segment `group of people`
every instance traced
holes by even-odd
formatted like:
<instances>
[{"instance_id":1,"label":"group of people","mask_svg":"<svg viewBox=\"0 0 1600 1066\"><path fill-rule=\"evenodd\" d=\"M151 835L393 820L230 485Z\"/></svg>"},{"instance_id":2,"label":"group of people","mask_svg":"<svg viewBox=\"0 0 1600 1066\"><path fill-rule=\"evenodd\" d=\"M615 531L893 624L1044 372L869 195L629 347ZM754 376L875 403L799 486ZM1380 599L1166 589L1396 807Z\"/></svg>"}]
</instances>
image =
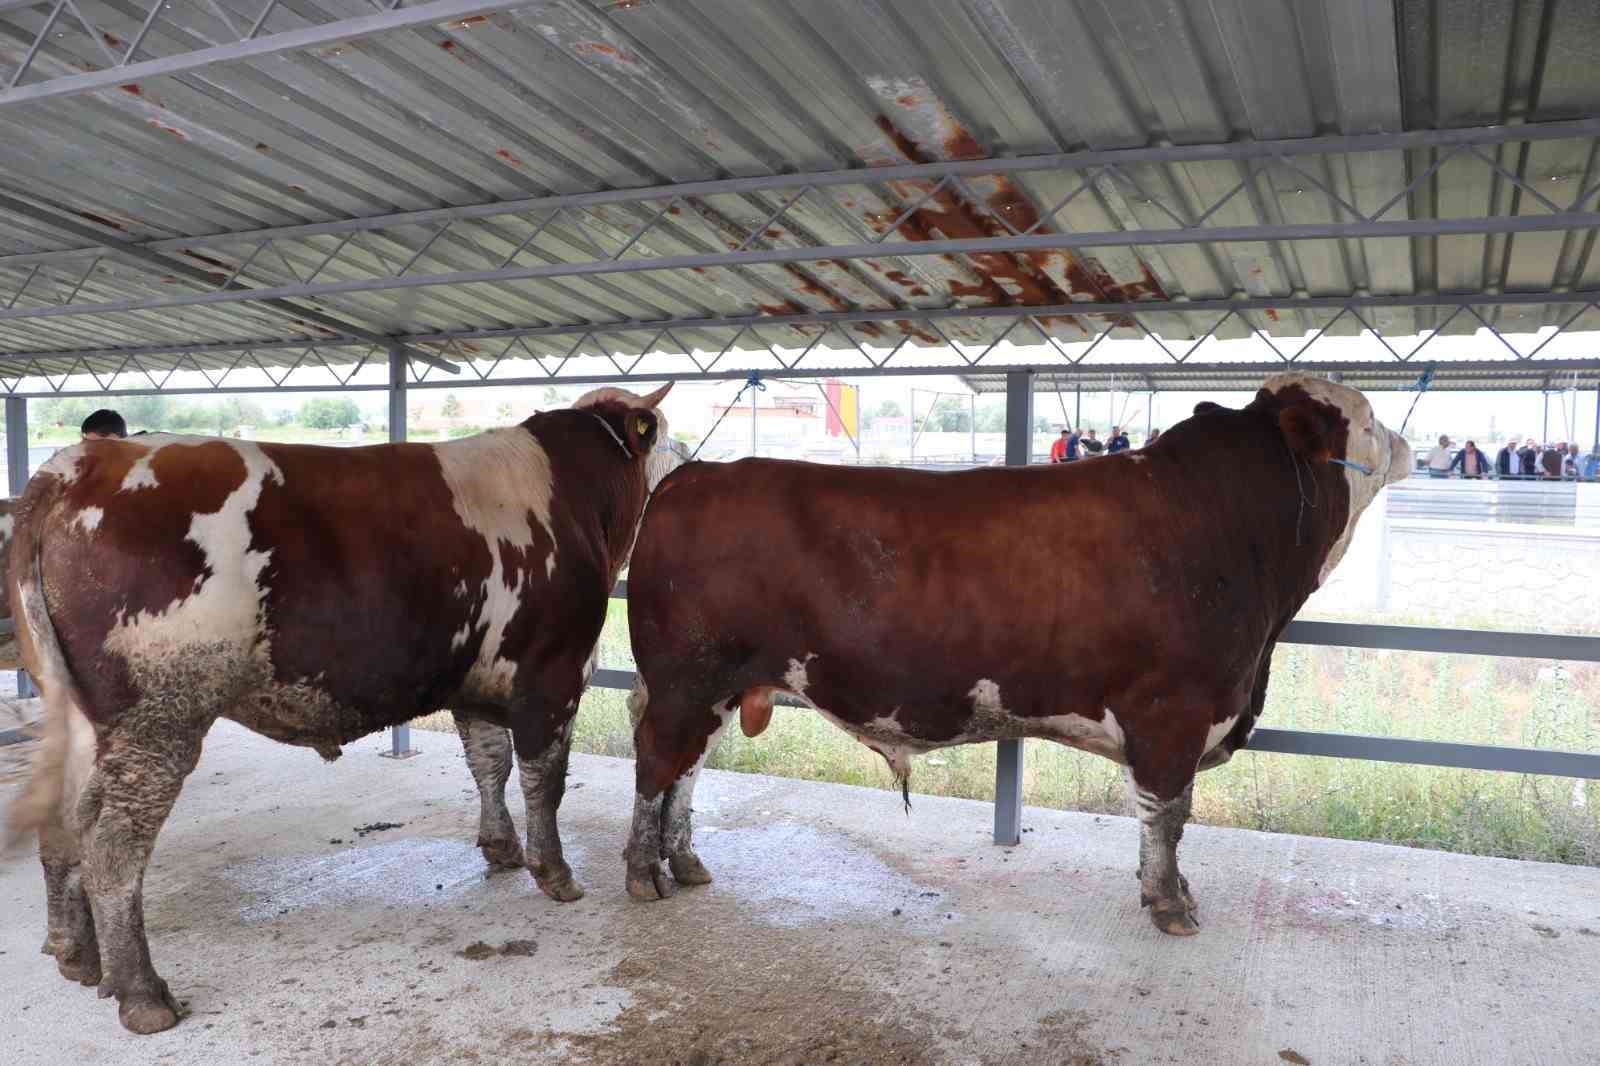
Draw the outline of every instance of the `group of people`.
<instances>
[{"instance_id":1,"label":"group of people","mask_svg":"<svg viewBox=\"0 0 1600 1066\"><path fill-rule=\"evenodd\" d=\"M1109 437L1103 441L1097 438L1095 429L1080 429L1062 428L1060 435L1052 444L1049 455L1049 462L1054 463L1075 461L1082 458L1089 458L1102 453L1113 454L1131 449L1131 441L1121 427L1113 426ZM1146 443L1151 443L1158 439L1160 430L1153 430Z\"/></svg>"},{"instance_id":2,"label":"group of people","mask_svg":"<svg viewBox=\"0 0 1600 1066\"><path fill-rule=\"evenodd\" d=\"M1473 440L1468 439L1460 450L1452 452L1453 442L1448 435L1441 435L1436 446L1428 452L1426 466L1430 477L1446 478L1458 473L1463 478L1481 479L1485 478L1567 480L1600 477L1600 450L1583 457L1579 444L1566 442L1540 444L1530 437L1520 445L1514 434L1493 458L1478 448Z\"/></svg>"}]
</instances>

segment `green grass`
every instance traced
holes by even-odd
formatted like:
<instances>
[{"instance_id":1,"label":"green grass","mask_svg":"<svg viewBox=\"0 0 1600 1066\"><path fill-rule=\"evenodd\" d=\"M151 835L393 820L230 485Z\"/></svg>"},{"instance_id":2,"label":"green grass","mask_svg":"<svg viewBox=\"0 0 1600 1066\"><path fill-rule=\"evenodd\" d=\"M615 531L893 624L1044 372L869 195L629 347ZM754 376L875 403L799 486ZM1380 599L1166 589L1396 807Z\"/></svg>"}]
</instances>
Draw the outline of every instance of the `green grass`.
<instances>
[{"instance_id":1,"label":"green grass","mask_svg":"<svg viewBox=\"0 0 1600 1066\"><path fill-rule=\"evenodd\" d=\"M1200 823L1568 863L1600 865L1600 783L1545 777L1339 759L1247 753L1197 779L1195 817ZM1282 645L1277 649L1263 724L1277 727L1600 752L1600 665ZM779 707L768 730L755 740L730 727L709 762L713 768L885 788L895 787L882 759L812 712ZM1083 811L1123 813L1121 768L1106 760L1041 740L1028 743L1023 792L1028 804ZM992 800L996 747L986 744L943 749L914 759L911 786L918 793ZM591 689L580 704L574 748L589 753L632 757L631 731L622 691ZM602 664L632 668L626 636L626 604L613 600L602 640Z\"/></svg>"}]
</instances>

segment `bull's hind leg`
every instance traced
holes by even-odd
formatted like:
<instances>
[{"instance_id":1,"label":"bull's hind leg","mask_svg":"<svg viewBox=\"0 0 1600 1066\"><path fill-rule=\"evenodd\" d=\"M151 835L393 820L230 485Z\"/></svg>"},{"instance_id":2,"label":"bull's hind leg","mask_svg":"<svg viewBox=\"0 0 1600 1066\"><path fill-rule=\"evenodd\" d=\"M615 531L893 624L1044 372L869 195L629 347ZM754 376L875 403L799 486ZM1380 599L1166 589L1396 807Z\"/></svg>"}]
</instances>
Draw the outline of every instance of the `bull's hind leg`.
<instances>
[{"instance_id":1,"label":"bull's hind leg","mask_svg":"<svg viewBox=\"0 0 1600 1066\"><path fill-rule=\"evenodd\" d=\"M477 843L490 867L514 868L524 866L524 853L505 800L505 791L512 767L513 748L510 731L493 723L455 713L454 721L463 746L464 754L480 795L480 821Z\"/></svg>"},{"instance_id":2,"label":"bull's hind leg","mask_svg":"<svg viewBox=\"0 0 1600 1066\"><path fill-rule=\"evenodd\" d=\"M675 890L661 867L661 859L666 859L676 882L689 885L710 883L712 876L692 849L692 797L697 777L715 741L732 717L732 706L696 700L695 709L679 709L671 700L654 697L635 714L636 800L632 830L625 854L628 893L645 901L669 897Z\"/></svg>"},{"instance_id":3,"label":"bull's hind leg","mask_svg":"<svg viewBox=\"0 0 1600 1066\"><path fill-rule=\"evenodd\" d=\"M185 779L198 761L205 726L189 721L140 722L137 712L103 739L98 763L77 804L76 819L81 829L83 883L91 905L104 973L98 989L102 998L116 996L122 1025L135 1033L154 1033L177 1024L179 1005L153 967L145 931L142 894L144 873L158 833L168 816Z\"/></svg>"},{"instance_id":4,"label":"bull's hind leg","mask_svg":"<svg viewBox=\"0 0 1600 1066\"><path fill-rule=\"evenodd\" d=\"M1178 866L1177 850L1191 808L1193 780L1199 753L1185 749L1176 751L1150 751L1141 759L1137 750L1129 774L1130 793L1140 825L1140 865L1141 903L1151 909L1151 919L1158 929L1173 935L1191 935L1199 931L1196 906Z\"/></svg>"},{"instance_id":5,"label":"bull's hind leg","mask_svg":"<svg viewBox=\"0 0 1600 1066\"><path fill-rule=\"evenodd\" d=\"M62 976L86 985L98 985L102 975L99 952L91 909L83 886L81 852L76 835L63 826L59 809L40 831L40 855L46 887L48 932L41 953L54 956Z\"/></svg>"}]
</instances>

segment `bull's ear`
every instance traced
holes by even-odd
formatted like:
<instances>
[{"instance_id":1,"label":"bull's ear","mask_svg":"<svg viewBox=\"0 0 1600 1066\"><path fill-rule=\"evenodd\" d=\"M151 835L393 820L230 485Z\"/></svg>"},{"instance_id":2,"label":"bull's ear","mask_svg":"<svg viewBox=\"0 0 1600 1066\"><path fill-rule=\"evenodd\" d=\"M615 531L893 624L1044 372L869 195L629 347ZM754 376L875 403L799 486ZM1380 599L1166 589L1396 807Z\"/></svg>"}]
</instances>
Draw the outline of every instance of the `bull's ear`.
<instances>
[{"instance_id":1,"label":"bull's ear","mask_svg":"<svg viewBox=\"0 0 1600 1066\"><path fill-rule=\"evenodd\" d=\"M1313 402L1302 402L1286 406L1279 411L1277 418L1278 424L1291 451L1314 462L1325 462L1332 457L1332 437L1334 428L1327 412L1322 406Z\"/></svg>"},{"instance_id":2,"label":"bull's ear","mask_svg":"<svg viewBox=\"0 0 1600 1066\"><path fill-rule=\"evenodd\" d=\"M1221 405L1210 401L1202 401L1197 403L1193 410L1193 414L1197 416L1225 410Z\"/></svg>"},{"instance_id":3,"label":"bull's ear","mask_svg":"<svg viewBox=\"0 0 1600 1066\"><path fill-rule=\"evenodd\" d=\"M648 455L654 446L658 430L658 417L653 410L637 407L630 407L622 415L624 438L630 450L636 456Z\"/></svg>"}]
</instances>

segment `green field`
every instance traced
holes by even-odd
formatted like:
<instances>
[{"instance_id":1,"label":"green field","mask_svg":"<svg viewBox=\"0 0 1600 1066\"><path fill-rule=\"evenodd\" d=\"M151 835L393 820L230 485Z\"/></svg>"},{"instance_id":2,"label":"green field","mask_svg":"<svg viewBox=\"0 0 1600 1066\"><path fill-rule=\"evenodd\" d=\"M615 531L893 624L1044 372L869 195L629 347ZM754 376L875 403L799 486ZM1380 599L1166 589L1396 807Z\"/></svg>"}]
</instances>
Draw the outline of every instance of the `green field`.
<instances>
[{"instance_id":1,"label":"green field","mask_svg":"<svg viewBox=\"0 0 1600 1066\"><path fill-rule=\"evenodd\" d=\"M1198 777L1194 819L1206 824L1374 841L1489 855L1600 866L1600 782L1348 760L1243 752L1226 765ZM1286 646L1278 648L1262 724L1279 727L1600 752L1600 667L1588 664ZM714 768L886 788L894 787L881 758L810 711L778 708L770 728L755 740L730 727L708 764ZM1027 804L1085 811L1123 813L1121 768L1100 758L1042 741L1029 741L1023 785ZM986 743L946 749L913 759L912 792L983 799L993 797L995 746ZM622 692L595 688L583 697L574 748L589 753L632 757L631 731ZM602 644L602 664L630 668L625 602L613 600ZM450 728L444 715L425 724Z\"/></svg>"}]
</instances>

